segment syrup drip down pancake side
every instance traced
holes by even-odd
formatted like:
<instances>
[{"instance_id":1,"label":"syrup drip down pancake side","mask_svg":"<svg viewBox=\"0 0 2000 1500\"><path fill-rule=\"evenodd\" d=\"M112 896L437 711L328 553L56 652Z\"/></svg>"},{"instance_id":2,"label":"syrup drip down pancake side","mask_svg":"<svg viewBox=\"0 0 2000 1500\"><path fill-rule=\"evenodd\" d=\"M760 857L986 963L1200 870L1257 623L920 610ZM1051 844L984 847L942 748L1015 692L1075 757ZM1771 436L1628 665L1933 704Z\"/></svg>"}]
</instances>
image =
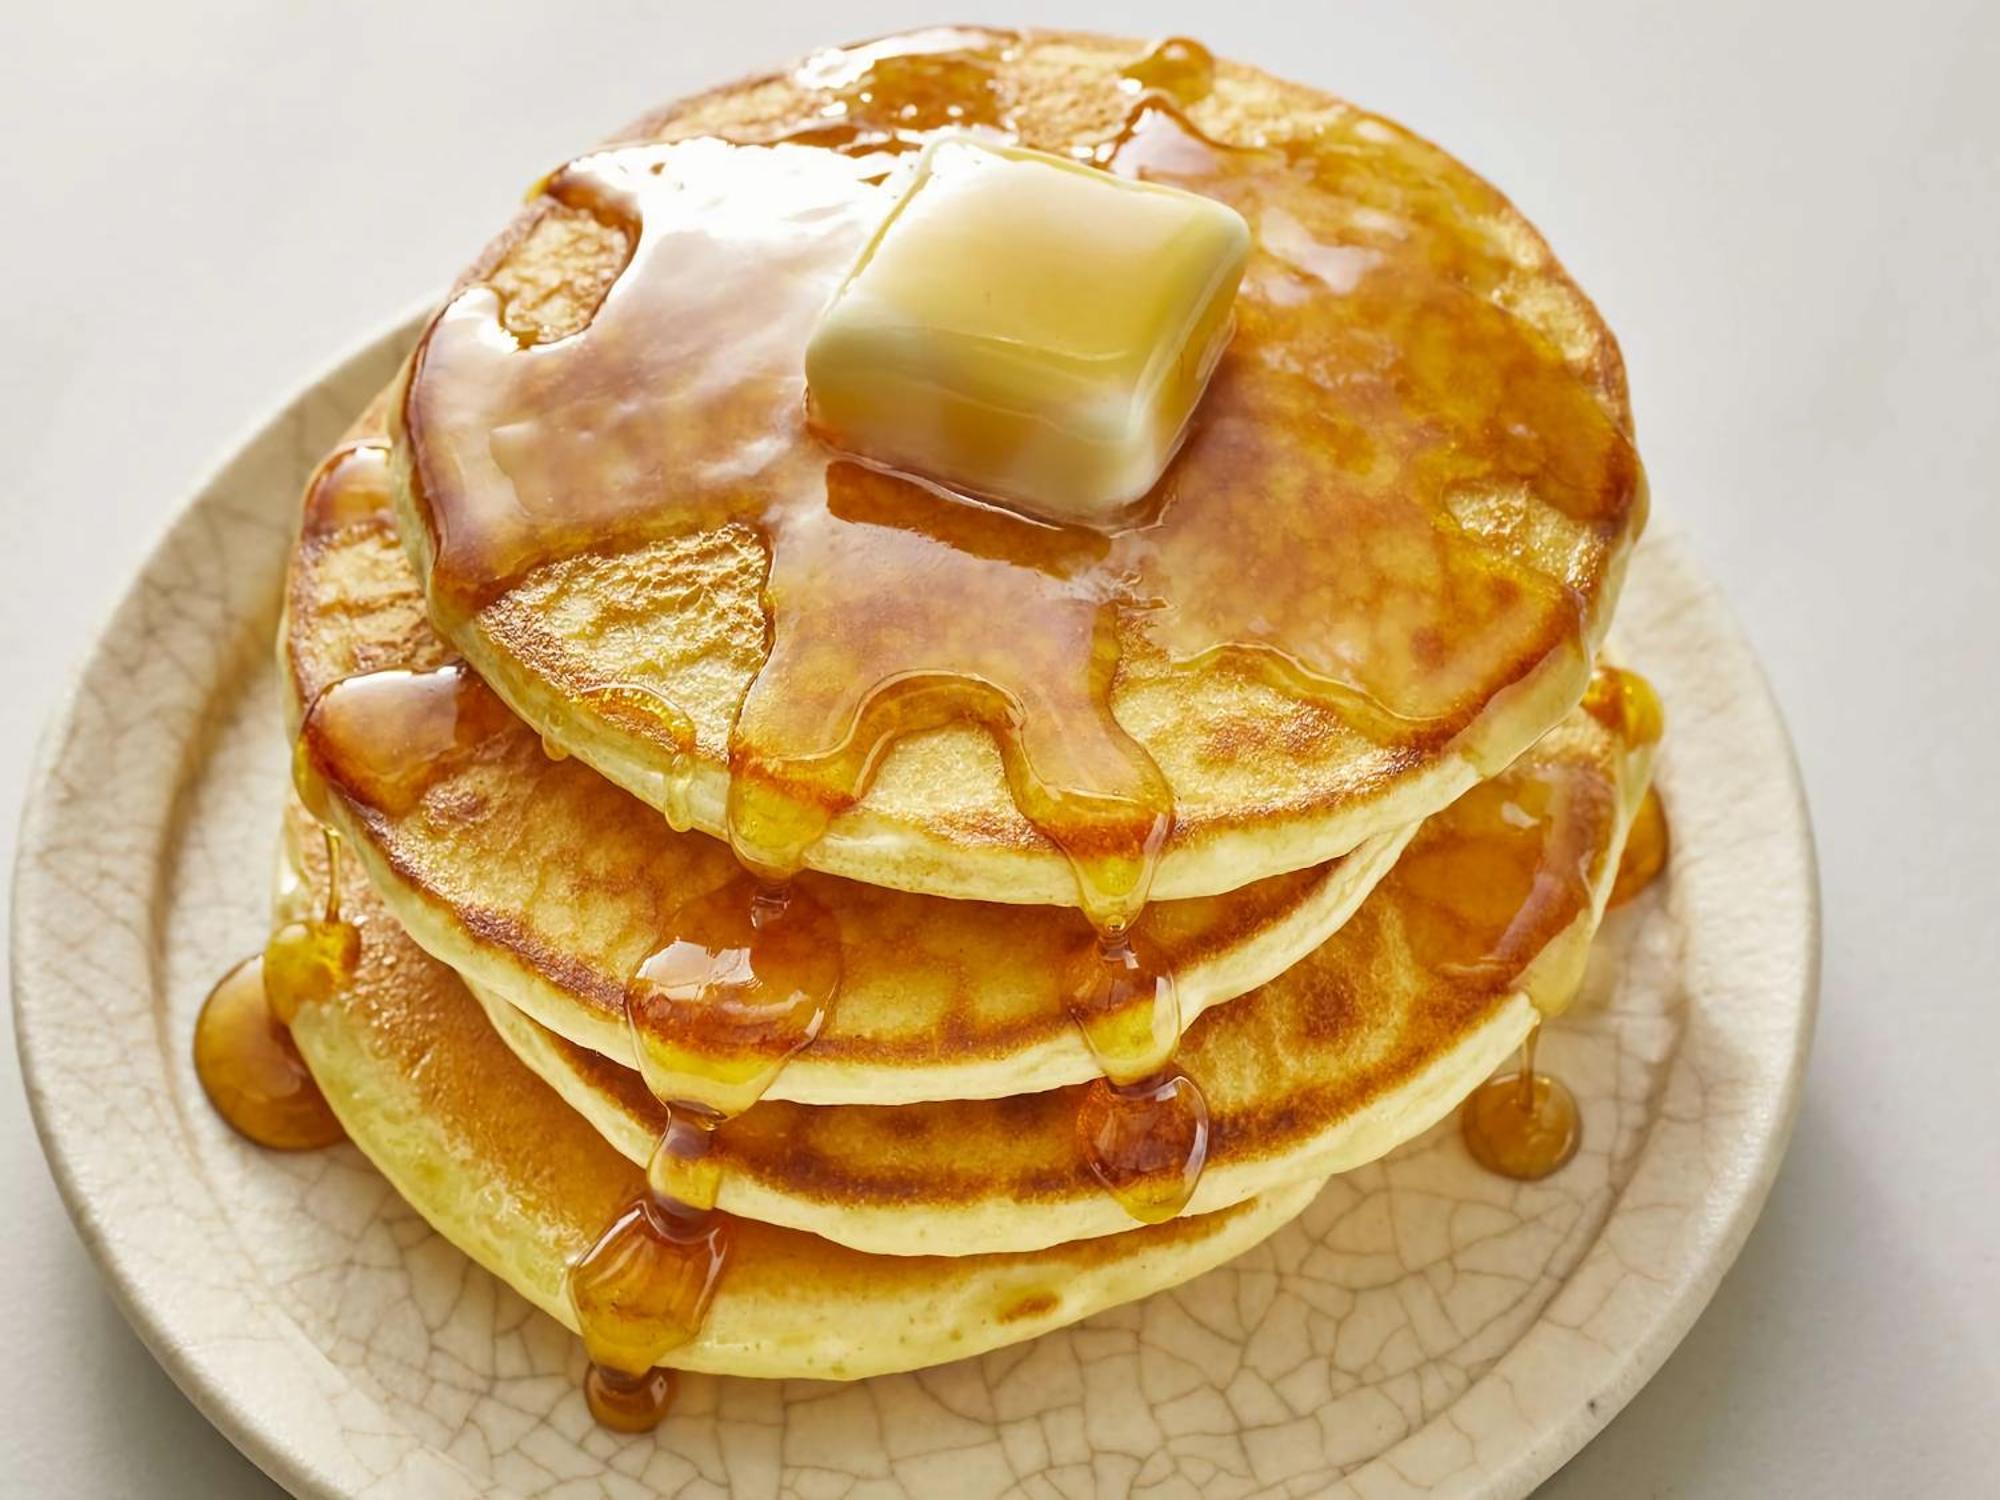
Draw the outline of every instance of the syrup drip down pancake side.
<instances>
[{"instance_id":1,"label":"syrup drip down pancake side","mask_svg":"<svg viewBox=\"0 0 2000 1500\"><path fill-rule=\"evenodd\" d=\"M281 653L291 721L303 725L301 764L320 790L313 800L341 832L400 922L433 954L565 1040L626 1064L633 1059L624 1001L635 972L686 909L741 879L727 846L702 834L680 831L576 760L550 757L535 732L510 713L435 634L394 528L381 430L366 418L310 481L288 585ZM1099 1071L1065 1004L1077 964L1093 954L1093 933L1076 911L939 900L808 874L796 883L831 916L842 957L839 996L814 1040L771 1083L773 1097L813 1103L898 1104L922 1099L1000 1097L1086 1081ZM1400 852L1411 830L1396 830L1327 865L1279 875L1227 895L1151 905L1132 937L1176 978L1182 1022L1284 971L1343 922Z\"/></svg>"},{"instance_id":2,"label":"syrup drip down pancake side","mask_svg":"<svg viewBox=\"0 0 2000 1500\"><path fill-rule=\"evenodd\" d=\"M363 935L358 965L345 987L301 1005L291 1021L296 1043L352 1139L431 1226L545 1312L574 1328L577 1320L564 1287L570 1267L645 1178L507 1050L459 979L405 938L349 861L341 905ZM676 1368L759 1377L857 1378L940 1363L1029 1338L1100 1310L1172 1286L1244 1252L1298 1213L1318 1188L1307 1182L1215 1214L1030 1254L991 1254L954 1258L870 1256L791 1230L744 1221L699 1333L666 1358ZM306 920L320 909L327 871L312 823L295 805L288 813L278 921Z\"/></svg>"},{"instance_id":3,"label":"syrup drip down pancake side","mask_svg":"<svg viewBox=\"0 0 2000 1500\"><path fill-rule=\"evenodd\" d=\"M1580 708L1513 765L1425 823L1400 861L1339 933L1276 979L1201 1018L1184 1037L1176 1061L1207 1099L1205 1157L1187 1212L1211 1212L1265 1191L1365 1165L1431 1127L1571 999L1620 868L1627 831L1646 791L1659 721L1605 710L1602 717ZM722 1174L718 1205L741 1217L781 1223L876 1253L961 1255L996 1249L1025 1250L1130 1228L1130 1213L1094 1174L1077 1138L1099 1083L1003 1099L910 1105L814 1107L766 1100L717 1130L712 1148ZM475 986L497 1029L519 1055L633 1161L647 1160L665 1117L637 1073L569 1043ZM1183 1159L1161 1142L1125 1189L1174 1188L1136 1179L1182 1171ZM1592 699L1611 700L1628 675L1605 667Z\"/></svg>"},{"instance_id":4,"label":"syrup drip down pancake side","mask_svg":"<svg viewBox=\"0 0 2000 1500\"><path fill-rule=\"evenodd\" d=\"M402 527L441 630L512 707L555 744L779 877L802 866L954 898L1082 906L1100 929L1128 926L1149 898L1207 895L1319 863L1424 816L1531 744L1580 696L1646 503L1615 345L1590 306L1505 199L1447 156L1384 120L1238 65L1164 66L1135 44L1074 36L948 31L822 54L792 72L699 96L555 174L426 331L392 411ZM1254 242L1228 345L1175 461L1122 530L1051 527L843 457L805 430L802 350L815 320L931 133L968 127L1222 200L1249 222Z\"/></svg>"}]
</instances>

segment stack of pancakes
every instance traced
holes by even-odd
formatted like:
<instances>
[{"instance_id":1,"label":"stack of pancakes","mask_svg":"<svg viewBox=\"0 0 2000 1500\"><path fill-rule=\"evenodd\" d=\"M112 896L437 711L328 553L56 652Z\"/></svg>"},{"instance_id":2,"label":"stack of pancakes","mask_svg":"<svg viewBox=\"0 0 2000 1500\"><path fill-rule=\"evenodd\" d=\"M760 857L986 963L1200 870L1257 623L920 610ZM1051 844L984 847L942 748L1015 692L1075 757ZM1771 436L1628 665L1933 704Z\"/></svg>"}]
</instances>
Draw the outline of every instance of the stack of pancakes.
<instances>
[{"instance_id":1,"label":"stack of pancakes","mask_svg":"<svg viewBox=\"0 0 2000 1500\"><path fill-rule=\"evenodd\" d=\"M888 39L677 104L551 178L467 274L403 371L307 488L280 643L301 795L288 815L280 920L353 924L362 941L332 992L295 1009L292 1035L347 1132L437 1229L585 1339L600 1366L851 1378L976 1354L1178 1282L1243 1251L1300 1211L1327 1176L1372 1161L1443 1118L1570 998L1644 794L1660 715L1642 681L1596 661L1645 504L1615 343L1532 229L1469 171L1386 121L1182 44L956 30ZM1075 536L829 453L802 426L803 332L925 138L965 128L1224 197L1254 233L1234 340L1153 503L1126 537Z\"/></svg>"}]
</instances>

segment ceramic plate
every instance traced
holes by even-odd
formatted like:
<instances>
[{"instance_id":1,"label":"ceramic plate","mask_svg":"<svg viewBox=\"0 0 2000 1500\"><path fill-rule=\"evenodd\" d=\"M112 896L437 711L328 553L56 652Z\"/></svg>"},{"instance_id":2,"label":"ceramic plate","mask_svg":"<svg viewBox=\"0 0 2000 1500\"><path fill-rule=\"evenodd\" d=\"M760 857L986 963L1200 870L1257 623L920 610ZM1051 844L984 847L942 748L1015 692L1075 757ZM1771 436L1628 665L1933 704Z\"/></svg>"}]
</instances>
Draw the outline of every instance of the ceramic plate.
<instances>
[{"instance_id":1,"label":"ceramic plate","mask_svg":"<svg viewBox=\"0 0 2000 1500\"><path fill-rule=\"evenodd\" d=\"M913 1374L849 1384L686 1378L674 1416L651 1438L622 1438L594 1427L583 1405L578 1343L430 1232L351 1147L287 1158L236 1139L206 1105L189 1062L192 1019L211 980L263 940L272 841L286 769L271 644L298 491L312 464L392 371L413 332L407 325L340 363L233 453L178 517L109 622L46 745L22 834L13 935L14 994L26 1081L46 1150L70 1211L147 1345L200 1408L279 1483L310 1496L789 1496L849 1500L975 1496L1518 1496L1556 1468L1612 1416L1680 1340L1741 1245L1775 1172L1794 1111L1817 985L1817 900L1808 826L1785 734L1752 656L1682 548L1654 539L1636 557L1620 619L1623 654L1658 682L1671 718L1658 775L1676 840L1669 877L1608 924L1584 999L1545 1041L1545 1056L1583 1101L1586 1145L1574 1164L1542 1184L1512 1184L1474 1168L1449 1121L1380 1164L1332 1181L1301 1219L1246 1256L1189 1284L1016 1348Z\"/></svg>"}]
</instances>

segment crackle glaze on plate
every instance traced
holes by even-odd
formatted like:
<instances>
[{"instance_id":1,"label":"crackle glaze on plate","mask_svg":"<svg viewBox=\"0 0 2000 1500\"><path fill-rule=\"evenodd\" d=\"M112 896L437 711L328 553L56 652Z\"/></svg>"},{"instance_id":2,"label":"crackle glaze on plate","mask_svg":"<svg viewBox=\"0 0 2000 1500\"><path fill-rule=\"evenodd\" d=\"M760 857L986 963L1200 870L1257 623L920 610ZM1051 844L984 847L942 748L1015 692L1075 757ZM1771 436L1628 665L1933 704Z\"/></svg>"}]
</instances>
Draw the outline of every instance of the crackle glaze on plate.
<instances>
[{"instance_id":1,"label":"crackle glaze on plate","mask_svg":"<svg viewBox=\"0 0 2000 1500\"><path fill-rule=\"evenodd\" d=\"M623 1438L594 1427L583 1405L578 1343L430 1232L351 1147L297 1157L265 1154L235 1138L204 1103L189 1059L192 1018L210 981L261 941L284 766L271 642L297 493L309 468L390 374L414 330L407 325L340 363L235 452L181 514L110 621L47 744L22 834L13 933L14 994L27 1084L51 1165L73 1215L146 1343L201 1409L276 1480L311 1496L797 1496L817 1500L998 1496L1519 1496L1581 1446L1661 1363L1707 1300L1763 1203L1792 1119L1815 998L1818 933L1810 836L1785 736L1752 657L1682 549L1654 540L1639 551L1620 616L1622 651L1659 683L1671 720L1658 775L1676 839L1669 877L1608 925L1584 996L1543 1052L1583 1101L1586 1146L1574 1164L1542 1184L1507 1183L1474 1168L1449 1121L1381 1163L1332 1182L1300 1219L1250 1254L1187 1285L1024 1345L940 1368L849 1385L685 1377L675 1414L653 1437Z\"/></svg>"}]
</instances>

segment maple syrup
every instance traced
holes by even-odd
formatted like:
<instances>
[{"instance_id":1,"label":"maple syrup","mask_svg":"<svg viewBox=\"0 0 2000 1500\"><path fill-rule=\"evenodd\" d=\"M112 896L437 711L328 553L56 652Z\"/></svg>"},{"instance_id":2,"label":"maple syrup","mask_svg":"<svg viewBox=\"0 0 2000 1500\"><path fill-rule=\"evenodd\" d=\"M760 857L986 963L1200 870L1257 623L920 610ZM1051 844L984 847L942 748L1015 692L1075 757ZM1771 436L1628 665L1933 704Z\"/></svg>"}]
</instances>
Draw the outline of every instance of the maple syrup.
<instances>
[{"instance_id":1,"label":"maple syrup","mask_svg":"<svg viewBox=\"0 0 2000 1500\"><path fill-rule=\"evenodd\" d=\"M1182 105L1193 105L1213 91L1216 65L1213 55L1203 44L1185 37L1168 37L1156 43L1143 55L1124 67L1120 75L1132 89L1158 91Z\"/></svg>"},{"instance_id":2,"label":"maple syrup","mask_svg":"<svg viewBox=\"0 0 2000 1500\"><path fill-rule=\"evenodd\" d=\"M1072 972L1069 988L1069 1010L1104 1077L1121 1084L1135 1083L1158 1073L1171 1059L1179 1041L1181 1021L1175 973L1163 954L1138 932L1128 929L1099 934L1080 954Z\"/></svg>"},{"instance_id":3,"label":"maple syrup","mask_svg":"<svg viewBox=\"0 0 2000 1500\"><path fill-rule=\"evenodd\" d=\"M692 1106L723 1120L741 1112L763 1095L786 1061L816 1038L840 984L842 968L839 926L824 906L802 888L767 884L747 872L674 912L667 942L640 963L628 987L626 1007L638 1067L655 1097L671 1105Z\"/></svg>"},{"instance_id":4,"label":"maple syrup","mask_svg":"<svg viewBox=\"0 0 2000 1500\"><path fill-rule=\"evenodd\" d=\"M253 955L230 970L208 995L196 1020L194 1058L198 1077L213 1107L235 1131L262 1147L290 1151L316 1149L339 1142L345 1135L282 1022L274 1015L265 991L263 955Z\"/></svg>"},{"instance_id":5,"label":"maple syrup","mask_svg":"<svg viewBox=\"0 0 2000 1500\"><path fill-rule=\"evenodd\" d=\"M1662 737L1665 725L1664 708L1657 693L1648 680L1636 672L1609 664L1600 664L1595 670L1582 700L1582 708L1631 746L1655 745Z\"/></svg>"},{"instance_id":6,"label":"maple syrup","mask_svg":"<svg viewBox=\"0 0 2000 1500\"><path fill-rule=\"evenodd\" d=\"M782 138L848 149L861 142L872 147L884 138L917 138L940 127L1003 127L1007 118L998 85L997 65L1010 55L1011 35L981 28L937 27L892 36L870 43L818 52L792 73L793 82L819 99L812 123Z\"/></svg>"},{"instance_id":7,"label":"maple syrup","mask_svg":"<svg viewBox=\"0 0 2000 1500\"><path fill-rule=\"evenodd\" d=\"M630 1375L602 1364L592 1363L586 1373L584 1387L587 1404L595 1420L610 1430L635 1435L651 1431L668 1413L677 1384L671 1370L653 1367L637 1375Z\"/></svg>"},{"instance_id":8,"label":"maple syrup","mask_svg":"<svg viewBox=\"0 0 2000 1500\"><path fill-rule=\"evenodd\" d=\"M985 35L943 28L926 36L893 38L887 42L825 55L830 61L816 69L810 61L798 76L801 82L832 93L831 107L848 120L917 132L953 127L998 126L1002 119L995 56Z\"/></svg>"},{"instance_id":9,"label":"maple syrup","mask_svg":"<svg viewBox=\"0 0 2000 1500\"><path fill-rule=\"evenodd\" d=\"M1671 839L1663 805L1656 787L1649 787L1630 828L1608 902L1609 907L1616 908L1634 899L1656 879L1664 869L1669 857Z\"/></svg>"},{"instance_id":10,"label":"maple syrup","mask_svg":"<svg viewBox=\"0 0 2000 1500\"><path fill-rule=\"evenodd\" d=\"M637 1066L650 1091L667 1107L667 1123L647 1163L646 1188L570 1268L565 1286L593 1364L587 1395L598 1419L628 1432L659 1421L672 1387L653 1366L698 1334L730 1253L732 1221L716 1209L721 1177L712 1142L719 1127L761 1098L787 1061L816 1037L841 983L842 965L839 927L821 902L787 882L772 882L747 871L674 912L664 944L641 962L628 984L625 1008Z\"/></svg>"},{"instance_id":11,"label":"maple syrup","mask_svg":"<svg viewBox=\"0 0 2000 1500\"><path fill-rule=\"evenodd\" d=\"M1209 1113L1206 1099L1195 1079L1171 1063L1182 1033L1177 983L1172 966L1141 933L1115 927L1097 934L1075 963L1069 987L1069 1010L1102 1074L1080 1096L1076 1130L1079 1147L1092 1174L1136 1221L1152 1223L1175 1217L1190 1200L1206 1163Z\"/></svg>"},{"instance_id":12,"label":"maple syrup","mask_svg":"<svg viewBox=\"0 0 2000 1500\"><path fill-rule=\"evenodd\" d=\"M1471 789L1417 834L1389 877L1404 898L1407 941L1441 983L1464 982L1488 989L1524 978L1536 956L1563 930L1589 914L1605 848L1618 815L1618 790L1602 767L1592 760L1556 760L1511 768Z\"/></svg>"},{"instance_id":13,"label":"maple syrup","mask_svg":"<svg viewBox=\"0 0 2000 1500\"><path fill-rule=\"evenodd\" d=\"M306 486L301 531L308 537L325 536L362 522L386 519L394 513L389 446L381 441L364 441L336 448L318 467Z\"/></svg>"},{"instance_id":14,"label":"maple syrup","mask_svg":"<svg viewBox=\"0 0 2000 1500\"><path fill-rule=\"evenodd\" d=\"M567 1291L593 1365L585 1388L592 1410L608 1427L637 1432L661 1420L674 1385L658 1361L698 1334L729 1255L731 1221L715 1210L720 1178L711 1148L714 1130L761 1096L787 1060L816 1037L841 980L839 926L820 902L782 879L745 872L675 910L658 948L638 965L627 988L626 1011L636 1066L668 1110L668 1124L649 1161L646 1189L622 1210L568 1271ZM300 786L322 808L333 789L359 807L394 816L411 815L438 781L468 762L509 720L497 696L461 663L425 672L383 671L342 679L317 696L302 725L298 756ZM641 688L611 685L597 695L603 705L677 751L692 744L692 727L665 701ZM324 978L326 946L315 924L292 924L273 939L273 949L304 981Z\"/></svg>"},{"instance_id":15,"label":"maple syrup","mask_svg":"<svg viewBox=\"0 0 2000 1500\"><path fill-rule=\"evenodd\" d=\"M424 671L388 670L348 676L324 689L309 707L301 727L294 773L309 810L322 817L326 782L336 786L355 803L395 817L410 814L434 784L507 726L509 713L494 693L462 663Z\"/></svg>"},{"instance_id":16,"label":"maple syrup","mask_svg":"<svg viewBox=\"0 0 2000 1500\"><path fill-rule=\"evenodd\" d=\"M1077 1130L1081 1151L1095 1178L1136 1221L1156 1224L1175 1217L1188 1205L1206 1165L1210 1111L1197 1083L1180 1068L1168 1067L1138 1082L1122 1084L1103 1077L1086 1086L1078 1111Z\"/></svg>"},{"instance_id":17,"label":"maple syrup","mask_svg":"<svg viewBox=\"0 0 2000 1500\"><path fill-rule=\"evenodd\" d=\"M672 830L685 833L692 825L690 806L696 737L692 719L664 696L638 684L612 683L593 688L582 695L587 703L651 745L664 768L657 773L657 784L646 799L664 813Z\"/></svg>"},{"instance_id":18,"label":"maple syrup","mask_svg":"<svg viewBox=\"0 0 2000 1500\"><path fill-rule=\"evenodd\" d=\"M1405 913L1404 940L1426 965L1444 995L1461 983L1485 992L1514 985L1541 1010L1556 1007L1579 977L1573 966L1545 972L1536 960L1571 925L1589 918L1608 843L1618 817L1618 790L1608 770L1594 760L1559 760L1513 767L1474 787L1420 830L1385 883L1397 892ZM1545 1176L1567 1163L1580 1144L1581 1122L1574 1098L1560 1081L1534 1069L1540 1021L1527 1039L1519 1072L1487 1082L1464 1102L1461 1130L1475 1160L1492 1171L1527 1181Z\"/></svg>"},{"instance_id":19,"label":"maple syrup","mask_svg":"<svg viewBox=\"0 0 2000 1500\"><path fill-rule=\"evenodd\" d=\"M345 1133L295 1045L288 1027L303 1006L326 1002L354 973L360 957L360 932L340 917L338 840L326 832L328 894L320 917L286 923L273 933L263 952L239 963L222 978L206 998L196 1021L193 1051L197 1076L212 1105L232 1128L259 1145L284 1151L317 1149L345 1139Z\"/></svg>"},{"instance_id":20,"label":"maple syrup","mask_svg":"<svg viewBox=\"0 0 2000 1500\"><path fill-rule=\"evenodd\" d=\"M1573 1094L1557 1079L1535 1069L1535 1052L1541 1026L1538 1022L1525 1041L1518 1071L1490 1080L1468 1098L1461 1112L1461 1131L1470 1154L1485 1169L1516 1180L1535 1181L1553 1174L1573 1158L1581 1143L1581 1116Z\"/></svg>"},{"instance_id":21,"label":"maple syrup","mask_svg":"<svg viewBox=\"0 0 2000 1500\"><path fill-rule=\"evenodd\" d=\"M566 1290L592 1363L629 1376L642 1375L699 1333L728 1255L729 1221L725 1215L691 1207L647 1191L625 1207L593 1245L569 1267Z\"/></svg>"}]
</instances>

